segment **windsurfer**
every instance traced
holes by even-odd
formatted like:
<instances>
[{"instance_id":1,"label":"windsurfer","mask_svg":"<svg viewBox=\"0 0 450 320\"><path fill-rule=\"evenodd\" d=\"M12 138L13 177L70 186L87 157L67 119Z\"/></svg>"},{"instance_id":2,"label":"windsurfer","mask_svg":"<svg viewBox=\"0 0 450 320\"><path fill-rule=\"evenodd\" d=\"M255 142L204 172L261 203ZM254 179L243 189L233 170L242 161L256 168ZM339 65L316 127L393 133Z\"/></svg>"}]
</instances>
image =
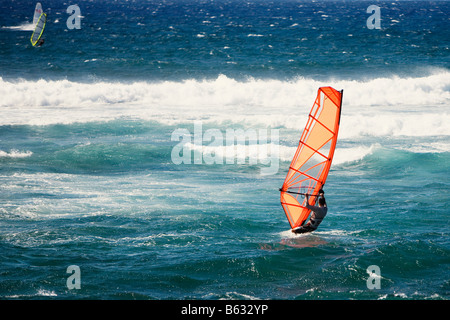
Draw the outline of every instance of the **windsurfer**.
<instances>
[{"instance_id":1,"label":"windsurfer","mask_svg":"<svg viewBox=\"0 0 450 320\"><path fill-rule=\"evenodd\" d=\"M318 206L309 205L309 196L310 195L306 194L306 203L305 207L312 211L309 221L304 225L294 229L292 229L292 233L304 233L311 232L317 229L317 228L327 214L327 205L322 188L319 192Z\"/></svg>"}]
</instances>

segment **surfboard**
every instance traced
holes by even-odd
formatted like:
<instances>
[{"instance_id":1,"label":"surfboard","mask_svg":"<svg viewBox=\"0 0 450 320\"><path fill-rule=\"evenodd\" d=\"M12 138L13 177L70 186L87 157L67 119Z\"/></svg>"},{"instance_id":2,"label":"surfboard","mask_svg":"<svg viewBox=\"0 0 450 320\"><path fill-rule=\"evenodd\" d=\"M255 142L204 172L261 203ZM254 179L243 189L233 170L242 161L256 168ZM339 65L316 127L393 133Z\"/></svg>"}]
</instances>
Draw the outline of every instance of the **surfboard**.
<instances>
[{"instance_id":1,"label":"surfboard","mask_svg":"<svg viewBox=\"0 0 450 320\"><path fill-rule=\"evenodd\" d=\"M323 188L329 173L337 141L338 133L340 124L343 90L338 91L331 87L319 87L316 99L308 117L306 125L301 135L299 143L280 191L280 201L290 225L292 229L302 226L312 211L306 208L306 194L310 195L309 200L309 205L314 205L317 199L318 191Z\"/></svg>"}]
</instances>

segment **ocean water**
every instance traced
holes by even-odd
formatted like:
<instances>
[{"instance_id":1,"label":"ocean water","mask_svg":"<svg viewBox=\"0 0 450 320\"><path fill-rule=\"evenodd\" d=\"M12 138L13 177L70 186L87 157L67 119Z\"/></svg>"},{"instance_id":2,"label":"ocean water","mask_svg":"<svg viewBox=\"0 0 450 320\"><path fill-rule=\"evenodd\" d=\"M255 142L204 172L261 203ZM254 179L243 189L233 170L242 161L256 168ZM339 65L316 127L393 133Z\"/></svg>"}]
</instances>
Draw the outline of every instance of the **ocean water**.
<instances>
[{"instance_id":1,"label":"ocean water","mask_svg":"<svg viewBox=\"0 0 450 320\"><path fill-rule=\"evenodd\" d=\"M69 29L74 22L66 1L42 0L42 8L49 14L42 47L30 46L34 1L1 1L0 20L0 295L2 299L121 299L280 300L339 299L370 300L447 300L450 296L449 190L450 154L450 1L330 1L196 0L76 1L81 15L78 28ZM330 211L318 230L307 235L293 235L279 201L279 192L319 86L331 86L344 92L340 133L331 170L324 189ZM371 28L369 5L379 6L380 28ZM227 132L244 132L244 137L227 146ZM368 271L378 266L376 275Z\"/></svg>"}]
</instances>

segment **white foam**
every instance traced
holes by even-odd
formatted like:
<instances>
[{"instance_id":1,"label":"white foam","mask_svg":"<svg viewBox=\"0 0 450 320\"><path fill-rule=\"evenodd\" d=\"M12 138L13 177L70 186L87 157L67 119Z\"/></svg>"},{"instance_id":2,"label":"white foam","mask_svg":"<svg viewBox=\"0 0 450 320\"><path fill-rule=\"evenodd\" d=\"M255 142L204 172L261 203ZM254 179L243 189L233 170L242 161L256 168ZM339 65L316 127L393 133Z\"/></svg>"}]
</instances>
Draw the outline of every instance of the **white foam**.
<instances>
[{"instance_id":1,"label":"white foam","mask_svg":"<svg viewBox=\"0 0 450 320\"><path fill-rule=\"evenodd\" d=\"M234 159L239 162L244 162L248 160L251 163L263 162L269 159L274 155L278 156L280 148L283 151L279 158L283 161L291 160L296 148L278 145L273 143L263 144L251 143L253 144L237 144L229 146L225 145L212 146L210 145L196 145L192 143L187 143L186 146L189 150L199 151L204 155L209 155L220 159L223 158L225 163L227 157Z\"/></svg>"},{"instance_id":2,"label":"white foam","mask_svg":"<svg viewBox=\"0 0 450 320\"><path fill-rule=\"evenodd\" d=\"M448 142L436 142L422 143L410 144L396 147L397 149L402 150L403 150L415 153L439 153L450 152L450 141L446 141Z\"/></svg>"},{"instance_id":3,"label":"white foam","mask_svg":"<svg viewBox=\"0 0 450 320\"><path fill-rule=\"evenodd\" d=\"M364 136L372 136L376 137L389 136L408 136L412 137L450 135L450 127L448 124L450 120L450 111L448 107L443 106L440 111L432 110L428 113L424 107L423 111L407 112L409 111L402 112L382 111L374 110L373 114L369 113L356 113L348 115L344 114L341 120L341 127L339 137L345 139Z\"/></svg>"},{"instance_id":4,"label":"white foam","mask_svg":"<svg viewBox=\"0 0 450 320\"><path fill-rule=\"evenodd\" d=\"M280 238L285 239L291 239L296 238L300 236L304 236L304 234L297 234L293 233L291 229L288 230L284 231L283 231L279 233Z\"/></svg>"},{"instance_id":5,"label":"white foam","mask_svg":"<svg viewBox=\"0 0 450 320\"><path fill-rule=\"evenodd\" d=\"M42 289L39 289L37 293L38 296L51 297L56 297L57 295L54 291Z\"/></svg>"},{"instance_id":6,"label":"white foam","mask_svg":"<svg viewBox=\"0 0 450 320\"><path fill-rule=\"evenodd\" d=\"M333 162L334 166L336 164L342 164L346 162L348 162L357 161L362 159L366 156L370 154L378 147L380 147L378 143L370 146L359 146L351 148L336 148L334 155Z\"/></svg>"},{"instance_id":7,"label":"white foam","mask_svg":"<svg viewBox=\"0 0 450 320\"><path fill-rule=\"evenodd\" d=\"M29 157L33 154L31 151L27 151L23 152L16 150L11 150L8 152L1 150L0 151L0 158L24 158Z\"/></svg>"},{"instance_id":8,"label":"white foam","mask_svg":"<svg viewBox=\"0 0 450 320\"><path fill-rule=\"evenodd\" d=\"M266 145L250 144L246 145L238 144L231 147L223 146L209 146L207 145L201 146L190 143L186 143L186 147L190 150L198 151L205 155L217 155L218 160L223 158L223 163L226 163L226 157L234 158L236 163L264 163L271 159L275 154L280 161L290 162L294 156L297 146L292 147L270 143ZM366 156L373 153L377 148L381 148L380 144L376 143L369 146L343 147L337 147L333 159L333 164L342 164L348 162L357 161L362 159ZM417 150L413 149L407 151L420 152L430 152L430 149L436 152L444 152L448 151L448 145L442 144L436 144L432 143L428 149L425 145L422 149ZM261 152L261 149L267 150L267 152ZM277 150L277 153L275 153L271 150Z\"/></svg>"},{"instance_id":9,"label":"white foam","mask_svg":"<svg viewBox=\"0 0 450 320\"><path fill-rule=\"evenodd\" d=\"M33 31L35 27L36 26L32 23L30 23L26 22L22 24L17 26L4 26L1 28L6 29L7 29L15 31Z\"/></svg>"},{"instance_id":10,"label":"white foam","mask_svg":"<svg viewBox=\"0 0 450 320\"><path fill-rule=\"evenodd\" d=\"M379 78L362 81L338 80L320 81L312 79L299 78L288 81L264 79L248 79L241 82L223 75L211 80L162 81L154 82L106 82L84 83L65 80L53 81L48 80L30 81L25 80L7 81L0 78L0 88L2 115L0 125L15 124L26 124L45 125L49 124L113 120L119 118L154 120L164 124L173 125L192 122L198 120L220 124L229 123L240 123L247 127L256 126L301 130L306 122L306 115L310 109L320 86L332 86L337 89L344 89L344 98L340 135L341 140L364 136L414 136L450 135L450 72L438 70L428 76L412 78Z\"/></svg>"}]
</instances>

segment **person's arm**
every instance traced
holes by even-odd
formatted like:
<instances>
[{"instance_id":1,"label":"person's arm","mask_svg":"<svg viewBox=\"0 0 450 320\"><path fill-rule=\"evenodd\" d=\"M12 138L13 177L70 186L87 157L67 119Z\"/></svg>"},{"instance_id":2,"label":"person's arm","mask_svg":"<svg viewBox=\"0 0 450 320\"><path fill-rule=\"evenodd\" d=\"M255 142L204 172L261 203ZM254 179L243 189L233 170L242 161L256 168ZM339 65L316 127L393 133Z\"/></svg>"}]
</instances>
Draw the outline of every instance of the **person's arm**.
<instances>
[{"instance_id":1,"label":"person's arm","mask_svg":"<svg viewBox=\"0 0 450 320\"><path fill-rule=\"evenodd\" d=\"M309 205L309 196L307 193L305 196L306 200L306 202L305 207L311 210L314 210L312 209L316 206L313 206Z\"/></svg>"}]
</instances>

